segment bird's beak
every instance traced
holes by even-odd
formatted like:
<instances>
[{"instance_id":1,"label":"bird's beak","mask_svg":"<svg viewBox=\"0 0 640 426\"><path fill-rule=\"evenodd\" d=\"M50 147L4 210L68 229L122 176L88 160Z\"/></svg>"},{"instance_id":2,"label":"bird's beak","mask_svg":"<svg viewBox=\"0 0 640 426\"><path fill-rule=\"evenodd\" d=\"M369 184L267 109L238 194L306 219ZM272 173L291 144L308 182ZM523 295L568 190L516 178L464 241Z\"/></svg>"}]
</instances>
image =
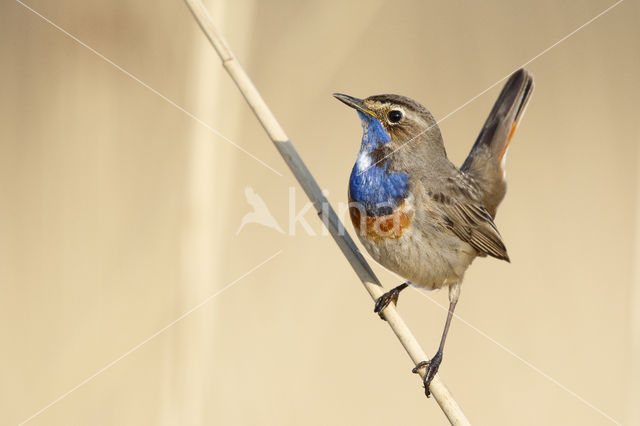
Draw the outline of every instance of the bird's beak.
<instances>
[{"instance_id":1,"label":"bird's beak","mask_svg":"<svg viewBox=\"0 0 640 426\"><path fill-rule=\"evenodd\" d=\"M334 93L333 96L345 104L355 109L364 113L372 116L378 118L376 114L372 111L367 108L366 107L363 100L358 98L353 97L345 94L338 93Z\"/></svg>"}]
</instances>

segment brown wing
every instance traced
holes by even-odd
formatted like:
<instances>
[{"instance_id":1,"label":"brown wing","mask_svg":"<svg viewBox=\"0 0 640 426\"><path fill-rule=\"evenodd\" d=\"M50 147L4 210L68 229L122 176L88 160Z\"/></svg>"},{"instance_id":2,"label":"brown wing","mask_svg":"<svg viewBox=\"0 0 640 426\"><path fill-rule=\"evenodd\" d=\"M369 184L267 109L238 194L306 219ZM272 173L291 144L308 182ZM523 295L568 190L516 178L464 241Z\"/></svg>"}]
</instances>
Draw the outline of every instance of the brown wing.
<instances>
[{"instance_id":1,"label":"brown wing","mask_svg":"<svg viewBox=\"0 0 640 426\"><path fill-rule=\"evenodd\" d=\"M465 188L469 179L461 175L456 179L450 179L448 190L441 193L431 194L434 204L440 212L444 226L453 232L457 237L471 245L481 255L489 255L496 258L509 261L506 248L491 216L479 201L472 196L473 188Z\"/></svg>"}]
</instances>

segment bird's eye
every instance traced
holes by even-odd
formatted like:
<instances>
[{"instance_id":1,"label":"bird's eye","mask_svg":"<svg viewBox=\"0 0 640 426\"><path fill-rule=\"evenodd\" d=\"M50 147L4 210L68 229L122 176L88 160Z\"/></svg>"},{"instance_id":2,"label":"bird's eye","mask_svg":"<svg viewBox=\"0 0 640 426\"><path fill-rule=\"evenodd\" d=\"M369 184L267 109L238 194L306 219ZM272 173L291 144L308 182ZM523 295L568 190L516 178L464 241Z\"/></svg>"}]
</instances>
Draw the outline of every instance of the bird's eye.
<instances>
[{"instance_id":1,"label":"bird's eye","mask_svg":"<svg viewBox=\"0 0 640 426\"><path fill-rule=\"evenodd\" d=\"M390 123L397 123L403 118L403 114L402 111L398 110L391 110L388 114L388 119Z\"/></svg>"}]
</instances>

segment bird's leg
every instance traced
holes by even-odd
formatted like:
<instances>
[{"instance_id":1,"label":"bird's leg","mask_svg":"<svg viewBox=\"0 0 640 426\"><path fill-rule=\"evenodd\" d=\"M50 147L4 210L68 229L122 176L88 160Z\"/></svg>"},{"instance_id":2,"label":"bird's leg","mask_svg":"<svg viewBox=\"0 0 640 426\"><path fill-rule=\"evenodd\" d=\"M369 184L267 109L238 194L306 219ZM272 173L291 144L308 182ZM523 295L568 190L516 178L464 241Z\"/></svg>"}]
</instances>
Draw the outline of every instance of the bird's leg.
<instances>
[{"instance_id":1,"label":"bird's leg","mask_svg":"<svg viewBox=\"0 0 640 426\"><path fill-rule=\"evenodd\" d=\"M442 361L444 347L449 328L458 299L460 291L460 283L452 285L449 289L449 296L450 302L447 316L439 347L435 355L428 361L423 361L416 365L412 372L417 373L422 368L426 367L425 376L423 382L426 396L430 398L430 384L437 372Z\"/></svg>"},{"instance_id":2,"label":"bird's leg","mask_svg":"<svg viewBox=\"0 0 640 426\"><path fill-rule=\"evenodd\" d=\"M397 304L398 297L400 292L409 286L409 282L407 281L400 285L385 293L380 297L376 301L375 305L374 312L379 314L383 320L382 311L391 303Z\"/></svg>"}]
</instances>

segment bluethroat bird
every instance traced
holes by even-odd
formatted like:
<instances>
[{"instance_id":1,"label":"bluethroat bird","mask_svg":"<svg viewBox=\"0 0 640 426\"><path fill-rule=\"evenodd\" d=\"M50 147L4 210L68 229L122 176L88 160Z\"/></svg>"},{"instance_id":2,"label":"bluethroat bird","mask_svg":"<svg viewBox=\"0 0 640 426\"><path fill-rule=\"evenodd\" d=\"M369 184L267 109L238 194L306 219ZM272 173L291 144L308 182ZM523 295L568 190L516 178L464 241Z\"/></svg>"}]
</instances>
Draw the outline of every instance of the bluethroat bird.
<instances>
[{"instance_id":1,"label":"bluethroat bird","mask_svg":"<svg viewBox=\"0 0 640 426\"><path fill-rule=\"evenodd\" d=\"M400 292L410 285L428 289L438 289L447 285L449 292L449 309L439 347L432 359L418 364L414 370L426 368L424 383L426 396L430 395L429 386L441 363L445 342L454 310L458 300L464 273L475 257L488 255L509 262L508 254L494 221L496 210L506 193L505 159L509 145L531 95L534 85L532 75L522 68L509 77L467 158L460 169L449 161L438 125L427 109L412 99L397 95L377 95L362 99L336 93L334 97L356 110L362 123L363 135L357 159L350 176L348 191L351 219L360 241L375 260L407 280L376 300L375 311L380 314L391 302L396 303Z\"/></svg>"}]
</instances>

